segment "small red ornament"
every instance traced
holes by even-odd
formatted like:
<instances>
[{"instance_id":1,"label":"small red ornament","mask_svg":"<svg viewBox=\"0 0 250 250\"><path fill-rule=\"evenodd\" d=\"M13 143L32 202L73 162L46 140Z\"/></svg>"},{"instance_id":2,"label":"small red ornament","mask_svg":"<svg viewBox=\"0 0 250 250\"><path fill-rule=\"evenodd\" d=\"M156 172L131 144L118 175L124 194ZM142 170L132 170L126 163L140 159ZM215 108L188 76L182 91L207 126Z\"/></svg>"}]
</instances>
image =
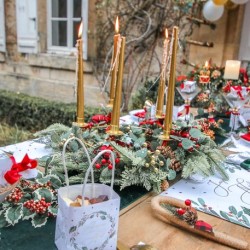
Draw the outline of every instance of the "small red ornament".
<instances>
[{"instance_id":1,"label":"small red ornament","mask_svg":"<svg viewBox=\"0 0 250 250\"><path fill-rule=\"evenodd\" d=\"M120 162L120 158L116 158L115 161L116 165L117 164Z\"/></svg>"},{"instance_id":2,"label":"small red ornament","mask_svg":"<svg viewBox=\"0 0 250 250\"><path fill-rule=\"evenodd\" d=\"M101 167L101 166L98 162L95 166L96 169L100 169Z\"/></svg>"},{"instance_id":3,"label":"small red ornament","mask_svg":"<svg viewBox=\"0 0 250 250\"><path fill-rule=\"evenodd\" d=\"M102 164L106 164L107 160L106 162L106 159L102 159L101 162Z\"/></svg>"},{"instance_id":4,"label":"small red ornament","mask_svg":"<svg viewBox=\"0 0 250 250\"><path fill-rule=\"evenodd\" d=\"M178 145L178 147L182 147L182 142L179 142Z\"/></svg>"},{"instance_id":5,"label":"small red ornament","mask_svg":"<svg viewBox=\"0 0 250 250\"><path fill-rule=\"evenodd\" d=\"M190 199L186 199L185 202L186 207L187 206L191 206L191 200Z\"/></svg>"},{"instance_id":6,"label":"small red ornament","mask_svg":"<svg viewBox=\"0 0 250 250\"><path fill-rule=\"evenodd\" d=\"M182 132L181 135L181 137L188 138L189 137L189 133L187 132Z\"/></svg>"},{"instance_id":7,"label":"small red ornament","mask_svg":"<svg viewBox=\"0 0 250 250\"><path fill-rule=\"evenodd\" d=\"M113 166L114 165L110 164L108 165L108 169L112 170Z\"/></svg>"},{"instance_id":8,"label":"small red ornament","mask_svg":"<svg viewBox=\"0 0 250 250\"><path fill-rule=\"evenodd\" d=\"M178 211L176 212L180 215L186 214L185 213L186 211L184 209L180 208L176 210Z\"/></svg>"}]
</instances>

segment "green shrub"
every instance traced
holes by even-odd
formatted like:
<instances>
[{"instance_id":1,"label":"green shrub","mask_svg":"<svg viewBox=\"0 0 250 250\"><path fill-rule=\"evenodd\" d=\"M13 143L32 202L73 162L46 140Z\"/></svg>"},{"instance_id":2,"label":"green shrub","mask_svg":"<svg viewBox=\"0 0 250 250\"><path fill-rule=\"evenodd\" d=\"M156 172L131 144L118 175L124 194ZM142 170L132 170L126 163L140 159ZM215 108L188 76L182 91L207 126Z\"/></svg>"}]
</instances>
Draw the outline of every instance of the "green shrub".
<instances>
[{"instance_id":1,"label":"green shrub","mask_svg":"<svg viewBox=\"0 0 250 250\"><path fill-rule=\"evenodd\" d=\"M19 127L33 132L39 130L43 129L50 125L54 123L61 123L65 125L71 126L72 122L75 121L76 113L76 104L67 104L59 102L50 101L40 98L36 97L32 97L24 94L19 94L3 90L0 90L0 120L8 124L13 125L15 124ZM95 108L85 107L85 119L86 121L95 113L99 110Z\"/></svg>"}]
</instances>

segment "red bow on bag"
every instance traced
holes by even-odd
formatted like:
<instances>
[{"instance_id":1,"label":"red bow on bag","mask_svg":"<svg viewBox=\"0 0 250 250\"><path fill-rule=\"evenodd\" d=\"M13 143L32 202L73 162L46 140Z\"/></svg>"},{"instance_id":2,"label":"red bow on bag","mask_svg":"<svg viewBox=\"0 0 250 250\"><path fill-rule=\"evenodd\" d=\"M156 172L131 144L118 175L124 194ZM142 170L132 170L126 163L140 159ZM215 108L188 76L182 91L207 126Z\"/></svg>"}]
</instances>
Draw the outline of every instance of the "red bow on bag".
<instances>
[{"instance_id":1,"label":"red bow on bag","mask_svg":"<svg viewBox=\"0 0 250 250\"><path fill-rule=\"evenodd\" d=\"M231 90L231 86L232 82L231 81L227 81L226 86L223 87L223 91L227 93L229 93Z\"/></svg>"},{"instance_id":2,"label":"red bow on bag","mask_svg":"<svg viewBox=\"0 0 250 250\"><path fill-rule=\"evenodd\" d=\"M145 116L146 112L144 111L140 112L138 112L133 115L136 116L139 118L145 118Z\"/></svg>"},{"instance_id":3,"label":"red bow on bag","mask_svg":"<svg viewBox=\"0 0 250 250\"><path fill-rule=\"evenodd\" d=\"M247 141L250 141L250 132L246 134L240 136L241 138Z\"/></svg>"},{"instance_id":4,"label":"red bow on bag","mask_svg":"<svg viewBox=\"0 0 250 250\"><path fill-rule=\"evenodd\" d=\"M244 100L244 97L242 95L241 90L242 92L242 87L240 86L231 86L231 88L235 90L236 92L237 90L237 93L241 100Z\"/></svg>"},{"instance_id":5,"label":"red bow on bag","mask_svg":"<svg viewBox=\"0 0 250 250\"><path fill-rule=\"evenodd\" d=\"M13 164L10 170L5 173L4 177L7 182L12 185L13 184L19 180L21 176L20 173L21 172L30 169L36 168L37 164L37 160L30 159L28 155L26 153L23 159L20 163L16 163L16 161L14 157L12 155L10 158Z\"/></svg>"}]
</instances>

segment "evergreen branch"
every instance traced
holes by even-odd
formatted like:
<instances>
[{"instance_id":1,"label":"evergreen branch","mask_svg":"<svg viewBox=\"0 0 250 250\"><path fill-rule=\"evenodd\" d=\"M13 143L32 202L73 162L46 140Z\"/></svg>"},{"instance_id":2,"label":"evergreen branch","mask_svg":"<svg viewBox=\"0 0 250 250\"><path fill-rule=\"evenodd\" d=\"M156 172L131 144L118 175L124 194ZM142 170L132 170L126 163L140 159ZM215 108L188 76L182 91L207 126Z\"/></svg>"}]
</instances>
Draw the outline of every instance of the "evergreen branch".
<instances>
[{"instance_id":1,"label":"evergreen branch","mask_svg":"<svg viewBox=\"0 0 250 250\"><path fill-rule=\"evenodd\" d=\"M39 131L34 134L35 137L40 137L53 134L54 133L58 133L58 134L67 132L71 129L70 128L64 125L59 123L57 123L50 125L50 126L43 130Z\"/></svg>"},{"instance_id":2,"label":"evergreen branch","mask_svg":"<svg viewBox=\"0 0 250 250\"><path fill-rule=\"evenodd\" d=\"M135 153L131 150L127 148L123 147L119 145L114 142L111 141L110 143L121 155L125 157L130 161L131 161L133 166L140 166L138 167L144 166L145 162L146 161L141 158L142 157L137 157Z\"/></svg>"}]
</instances>

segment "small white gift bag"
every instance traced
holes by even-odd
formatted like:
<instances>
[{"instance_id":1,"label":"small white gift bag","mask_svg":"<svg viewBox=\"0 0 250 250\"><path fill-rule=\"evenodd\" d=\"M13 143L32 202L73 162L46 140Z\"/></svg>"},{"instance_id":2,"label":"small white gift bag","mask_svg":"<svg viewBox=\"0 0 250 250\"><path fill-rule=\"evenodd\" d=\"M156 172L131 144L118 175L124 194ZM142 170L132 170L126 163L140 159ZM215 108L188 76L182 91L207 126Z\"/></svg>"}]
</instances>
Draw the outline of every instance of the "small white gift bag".
<instances>
[{"instance_id":1,"label":"small white gift bag","mask_svg":"<svg viewBox=\"0 0 250 250\"><path fill-rule=\"evenodd\" d=\"M115 250L117 243L117 237L120 202L120 197L113 190L115 164L114 153L109 150L104 150L97 154L91 163L91 161L85 146L78 138L70 138L65 144L63 150L63 162L65 173L66 186L58 189L58 211L56 223L55 243L59 250L69 250L73 249L82 250L96 250L109 249ZM90 165L85 175L84 184L69 186L69 181L65 161L65 152L67 144L72 140L77 140L83 147L87 155ZM110 153L111 159L113 165L111 185L109 186L102 184L94 183L93 166L101 155L105 153ZM101 195L108 195L108 200L100 203L85 205L83 201L81 207L74 207L69 205L64 199L67 198L73 200L80 194L84 197L95 198ZM91 170L92 183L87 183L88 177Z\"/></svg>"}]
</instances>

